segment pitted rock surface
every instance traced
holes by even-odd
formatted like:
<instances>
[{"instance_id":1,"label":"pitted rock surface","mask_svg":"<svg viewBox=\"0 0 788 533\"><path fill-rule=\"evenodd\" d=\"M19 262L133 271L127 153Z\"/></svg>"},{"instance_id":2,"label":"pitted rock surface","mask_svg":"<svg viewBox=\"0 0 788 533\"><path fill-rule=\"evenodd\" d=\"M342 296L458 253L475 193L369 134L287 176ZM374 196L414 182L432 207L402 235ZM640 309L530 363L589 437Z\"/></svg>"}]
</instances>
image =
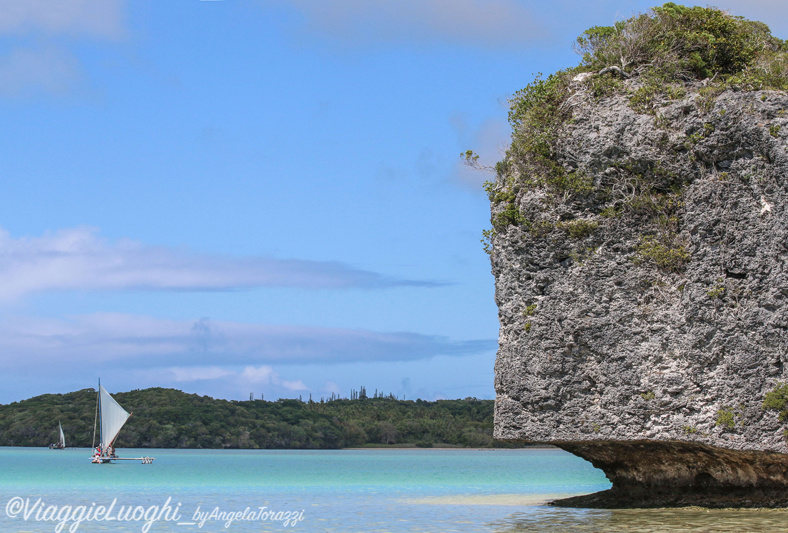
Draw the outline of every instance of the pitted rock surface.
<instances>
[{"instance_id":1,"label":"pitted rock surface","mask_svg":"<svg viewBox=\"0 0 788 533\"><path fill-rule=\"evenodd\" d=\"M724 92L709 100L701 94L702 84L688 85L685 97L661 102L654 115L634 111L625 93L594 101L581 81L572 86L571 115L559 136L556 160L566 170L587 176L604 195L559 195L539 186L519 188L515 202L522 216L536 225L511 225L493 234L491 257L500 322L499 350L496 362L496 439L553 443L602 465L617 490L638 477L623 473L628 468L647 472L640 484L692 491L783 487L788 475L786 425L775 411L762 408L765 394L788 379L788 95L780 91ZM649 466L649 456L665 458L665 442L684 451L673 453L677 472L703 454L733 466L735 451L744 453L741 465L759 453L769 465L765 470L733 468L724 476L721 470L684 468L693 474L654 482L658 470ZM672 226L673 239L689 256L680 269L659 268L639 252L660 224ZM650 180L653 191L675 194L669 223L634 209L639 180ZM580 221L595 225L589 235L572 237L560 225ZM634 461L630 443L638 443L643 461ZM524 176L498 176L501 187ZM630 458L614 469L616 450ZM503 208L493 202L493 217Z\"/></svg>"}]
</instances>

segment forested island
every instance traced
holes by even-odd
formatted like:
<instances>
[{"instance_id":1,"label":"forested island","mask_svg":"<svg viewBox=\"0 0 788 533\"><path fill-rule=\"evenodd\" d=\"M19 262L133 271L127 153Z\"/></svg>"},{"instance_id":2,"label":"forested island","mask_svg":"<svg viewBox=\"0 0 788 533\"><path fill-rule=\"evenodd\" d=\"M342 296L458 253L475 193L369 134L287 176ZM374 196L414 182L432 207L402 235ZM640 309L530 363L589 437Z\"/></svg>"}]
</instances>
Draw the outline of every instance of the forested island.
<instances>
[{"instance_id":1,"label":"forested island","mask_svg":"<svg viewBox=\"0 0 788 533\"><path fill-rule=\"evenodd\" d=\"M464 399L431 401L398 399L392 396L368 397L354 392L353 399L333 399L316 401L295 399L230 401L164 388L151 388L112 395L132 415L118 437L118 448L208 448L285 449L333 449L370 446L433 447L447 446L468 447L511 447L493 440L493 400ZM48 394L0 406L0 446L46 446L56 439L58 421L62 424L68 447L90 447L93 441L96 393L93 388L64 394Z\"/></svg>"}]
</instances>

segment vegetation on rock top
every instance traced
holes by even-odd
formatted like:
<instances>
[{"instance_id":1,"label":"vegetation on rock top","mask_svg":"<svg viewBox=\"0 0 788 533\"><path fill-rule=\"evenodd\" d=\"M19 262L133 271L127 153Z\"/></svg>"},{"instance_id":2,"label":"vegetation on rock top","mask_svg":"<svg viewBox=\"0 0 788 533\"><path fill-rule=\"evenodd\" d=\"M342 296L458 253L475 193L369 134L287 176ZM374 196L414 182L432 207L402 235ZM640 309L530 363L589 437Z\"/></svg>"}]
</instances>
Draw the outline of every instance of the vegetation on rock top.
<instances>
[{"instance_id":1,"label":"vegetation on rock top","mask_svg":"<svg viewBox=\"0 0 788 533\"><path fill-rule=\"evenodd\" d=\"M485 251L492 254L496 235L505 233L512 227L521 227L533 237L581 239L592 238L598 222L612 223L622 217L634 219L641 230L641 244L634 252L634 262L669 272L680 272L690 259L688 249L678 236L681 196L688 179L654 163L624 161L612 169L572 167L559 153L561 139L573 123L574 85L585 86L591 98L599 99L624 94L635 113L655 115L655 125L662 117L657 116L660 103L686 97L689 91L696 92L695 106L706 114L713 109L713 100L726 90L788 90L788 43L772 35L766 24L730 15L716 8L687 7L670 2L610 26L595 26L577 38L576 51L583 56L579 65L544 77L542 73L510 99L509 121L512 129L512 141L504 160L494 166L498 179L485 185L493 207L492 228L483 232ZM566 231L567 221L546 213L558 204L583 203L600 219L584 221L584 232ZM691 148L714 132L714 125L708 121L704 128L688 136L685 147L662 146L667 164L678 156L692 158ZM521 198L530 191L539 191L543 213L521 211ZM478 157L471 151L462 154L468 164L478 166ZM603 183L598 176L604 170L614 179Z\"/></svg>"},{"instance_id":2,"label":"vegetation on rock top","mask_svg":"<svg viewBox=\"0 0 788 533\"><path fill-rule=\"evenodd\" d=\"M777 89L786 89L786 42L772 36L767 24L732 16L716 8L686 7L671 2L654 8L647 14L641 14L611 26L591 28L577 39L577 49L583 56L581 66L596 71L613 66L619 67L627 74L655 73L667 80L701 80L712 77L742 75L740 79L759 78L758 70L777 68L779 76L775 79L767 78L762 82L775 84Z\"/></svg>"}]
</instances>

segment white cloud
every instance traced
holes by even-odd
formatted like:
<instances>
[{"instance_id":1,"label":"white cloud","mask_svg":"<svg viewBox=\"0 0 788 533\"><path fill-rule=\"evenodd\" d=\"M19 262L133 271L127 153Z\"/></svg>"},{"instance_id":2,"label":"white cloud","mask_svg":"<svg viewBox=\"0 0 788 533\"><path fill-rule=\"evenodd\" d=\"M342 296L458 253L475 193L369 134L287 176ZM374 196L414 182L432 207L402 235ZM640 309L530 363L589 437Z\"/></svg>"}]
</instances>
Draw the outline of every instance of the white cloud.
<instances>
[{"instance_id":1,"label":"white cloud","mask_svg":"<svg viewBox=\"0 0 788 533\"><path fill-rule=\"evenodd\" d=\"M246 366L241 374L242 378L251 383L260 384L264 384L279 383L279 374L274 371L272 367L268 366L252 367L254 366Z\"/></svg>"},{"instance_id":2,"label":"white cloud","mask_svg":"<svg viewBox=\"0 0 788 533\"><path fill-rule=\"evenodd\" d=\"M105 38L116 38L124 35L124 0L0 0L0 33L42 32L52 34L82 35Z\"/></svg>"},{"instance_id":3,"label":"white cloud","mask_svg":"<svg viewBox=\"0 0 788 533\"><path fill-rule=\"evenodd\" d=\"M379 0L372 2L368 0L286 0L306 18L307 30L345 44L356 46L366 46L373 43L441 43L488 47L508 47L534 43L544 38L547 32L530 10L515 0Z\"/></svg>"},{"instance_id":4,"label":"white cloud","mask_svg":"<svg viewBox=\"0 0 788 533\"><path fill-rule=\"evenodd\" d=\"M176 366L165 368L151 368L133 372L137 379L162 386L176 384L176 386L190 389L199 388L226 391L233 397L245 398L249 391L256 398L262 393L269 398L291 397L294 392L311 391L302 379L288 380L281 378L279 373L269 365L255 366L247 366L242 369L236 366L226 367L214 365L210 366ZM90 368L100 369L102 373L109 374L114 377L113 382L117 381L117 375L105 366L101 367L91 366Z\"/></svg>"},{"instance_id":5,"label":"white cloud","mask_svg":"<svg viewBox=\"0 0 788 533\"><path fill-rule=\"evenodd\" d=\"M288 391L308 391L309 389L302 380L284 380L280 379L280 375L271 366L266 365L258 367L248 366L244 368L240 375L244 383L256 385L270 385L279 386Z\"/></svg>"},{"instance_id":6,"label":"white cloud","mask_svg":"<svg viewBox=\"0 0 788 533\"><path fill-rule=\"evenodd\" d=\"M193 253L186 250L147 246L131 241L110 242L99 237L95 229L83 227L63 230L39 237L14 238L0 228L0 301L11 301L31 293L66 290L222 290L256 287L343 288L378 288L407 285L432 286L436 283L393 279L371 272L359 270L340 263L258 257L232 257Z\"/></svg>"},{"instance_id":7,"label":"white cloud","mask_svg":"<svg viewBox=\"0 0 788 533\"><path fill-rule=\"evenodd\" d=\"M325 385L322 392L326 393L327 396L332 394L341 395L341 390L340 386L336 383L332 381L326 381Z\"/></svg>"},{"instance_id":8,"label":"white cloud","mask_svg":"<svg viewBox=\"0 0 788 533\"><path fill-rule=\"evenodd\" d=\"M0 323L0 370L40 365L91 368L96 365L104 369L135 368L181 369L173 378L182 381L215 375L217 368L245 367L240 377L249 382L280 383L278 375L267 365L282 364L369 362L419 360L441 355L458 356L496 351L496 340L453 341L443 337L404 332L377 332L368 330L287 326L212 321L204 318L194 322L165 320L144 316L102 313L76 316L66 319L7 317ZM296 380L286 386L297 388L301 386Z\"/></svg>"},{"instance_id":9,"label":"white cloud","mask_svg":"<svg viewBox=\"0 0 788 533\"><path fill-rule=\"evenodd\" d=\"M124 20L125 0L0 0L0 34L12 39L13 45L10 51L0 58L0 96L11 97L37 96L42 93L60 96L71 93L83 77L81 63L74 47L75 39L119 40L126 35Z\"/></svg>"},{"instance_id":10,"label":"white cloud","mask_svg":"<svg viewBox=\"0 0 788 533\"><path fill-rule=\"evenodd\" d=\"M296 380L294 381L283 381L282 386L288 390L293 391L306 391L310 389L304 384L302 380Z\"/></svg>"},{"instance_id":11,"label":"white cloud","mask_svg":"<svg viewBox=\"0 0 788 533\"><path fill-rule=\"evenodd\" d=\"M210 367L174 367L167 370L172 373L173 380L177 382L190 382L197 381L214 380L234 375L233 371L214 366Z\"/></svg>"}]
</instances>

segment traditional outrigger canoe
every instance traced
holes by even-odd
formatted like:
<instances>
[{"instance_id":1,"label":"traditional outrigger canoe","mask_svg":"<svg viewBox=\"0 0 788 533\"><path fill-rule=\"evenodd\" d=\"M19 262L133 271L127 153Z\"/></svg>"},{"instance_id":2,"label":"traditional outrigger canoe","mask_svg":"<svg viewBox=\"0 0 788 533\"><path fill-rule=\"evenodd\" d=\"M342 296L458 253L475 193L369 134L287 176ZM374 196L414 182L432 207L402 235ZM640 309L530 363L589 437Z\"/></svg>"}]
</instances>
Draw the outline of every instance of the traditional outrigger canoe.
<instances>
[{"instance_id":1,"label":"traditional outrigger canoe","mask_svg":"<svg viewBox=\"0 0 788 533\"><path fill-rule=\"evenodd\" d=\"M64 433L61 424L59 420L59 438L57 443L53 443L49 445L49 449L55 449L60 450L65 449L65 440Z\"/></svg>"},{"instance_id":2,"label":"traditional outrigger canoe","mask_svg":"<svg viewBox=\"0 0 788 533\"><path fill-rule=\"evenodd\" d=\"M149 457L129 458L124 458L116 456L115 442L121 429L131 415L118 404L101 384L99 379L97 398L96 417L94 423L94 431L92 464L105 464L121 460L131 460L140 461L144 464L152 464L154 458ZM96 426L98 424L99 434L99 445L95 446Z\"/></svg>"}]
</instances>

